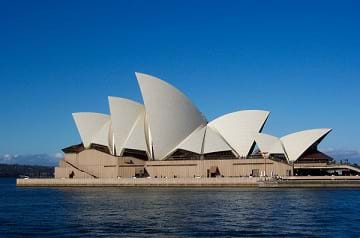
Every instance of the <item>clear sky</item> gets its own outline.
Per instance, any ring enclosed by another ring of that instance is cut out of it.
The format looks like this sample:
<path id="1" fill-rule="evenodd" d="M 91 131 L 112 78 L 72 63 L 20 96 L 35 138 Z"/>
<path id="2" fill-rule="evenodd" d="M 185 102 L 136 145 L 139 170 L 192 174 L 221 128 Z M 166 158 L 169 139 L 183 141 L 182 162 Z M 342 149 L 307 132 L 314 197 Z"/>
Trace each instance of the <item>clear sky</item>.
<path id="1" fill-rule="evenodd" d="M 81 111 L 108 112 L 107 95 L 118 96 L 142 101 L 134 73 L 136 71 L 155 75 L 176 86 L 187 95 L 210 120 L 223 114 L 243 109 L 264 109 L 272 112 L 263 132 L 281 136 L 300 130 L 325 127 L 334 128 L 321 145 L 321 149 L 360 158 L 360 93 L 360 1 L 352 1 L 183 1 L 30 1 L 0 0 L 0 79 L 1 84 L 0 105 L 0 155 L 56 154 L 61 148 L 81 142 L 70 113 Z"/>

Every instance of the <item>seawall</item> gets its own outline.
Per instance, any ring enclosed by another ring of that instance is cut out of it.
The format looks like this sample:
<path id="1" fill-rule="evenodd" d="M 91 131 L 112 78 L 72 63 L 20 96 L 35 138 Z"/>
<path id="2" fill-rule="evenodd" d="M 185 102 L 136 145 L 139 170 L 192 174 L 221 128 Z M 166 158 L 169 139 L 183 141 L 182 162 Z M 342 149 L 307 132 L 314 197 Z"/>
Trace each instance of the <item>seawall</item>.
<path id="1" fill-rule="evenodd" d="M 354 188 L 360 188 L 360 178 L 357 176 L 340 176 L 336 177 L 330 176 L 320 176 L 306 177 L 295 176 L 291 177 L 287 177 L 277 180 L 268 178 L 265 182 L 263 178 L 236 177 L 206 178 L 122 178 L 116 179 L 112 178 L 90 179 L 17 179 L 16 184 L 20 187 L 236 187 L 281 188 Z"/>
<path id="2" fill-rule="evenodd" d="M 110 179 L 103 178 L 99 179 L 17 179 L 16 184 L 21 187 L 257 187 L 259 178 L 128 178 Z"/>

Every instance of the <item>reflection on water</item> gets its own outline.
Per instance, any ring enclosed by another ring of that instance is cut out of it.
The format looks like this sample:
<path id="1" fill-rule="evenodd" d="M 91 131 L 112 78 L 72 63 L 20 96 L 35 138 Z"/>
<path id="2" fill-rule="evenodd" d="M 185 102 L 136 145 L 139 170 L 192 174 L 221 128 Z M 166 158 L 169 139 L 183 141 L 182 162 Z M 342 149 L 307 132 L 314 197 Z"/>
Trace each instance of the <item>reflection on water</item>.
<path id="1" fill-rule="evenodd" d="M 15 188 L 15 180 L 0 179 L 0 237 L 32 236 L 37 235 L 56 237 L 70 236 L 75 237 L 97 236 L 104 237 L 200 237 L 219 236 L 224 237 L 239 236 L 252 237 L 256 236 L 333 237 L 345 236 L 354 237 L 359 237 L 360 213 L 360 189 L 286 189 L 200 188 L 193 189 L 177 188 Z"/>

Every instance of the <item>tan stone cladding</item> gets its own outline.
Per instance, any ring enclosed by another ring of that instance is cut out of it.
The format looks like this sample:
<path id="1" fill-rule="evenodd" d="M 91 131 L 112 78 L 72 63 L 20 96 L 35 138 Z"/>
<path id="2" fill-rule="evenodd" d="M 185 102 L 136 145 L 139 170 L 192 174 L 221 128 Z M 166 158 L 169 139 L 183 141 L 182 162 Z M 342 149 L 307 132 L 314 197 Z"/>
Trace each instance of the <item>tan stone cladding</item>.
<path id="1" fill-rule="evenodd" d="M 131 157 L 118 157 L 93 149 L 87 149 L 77 153 L 65 153 L 64 159 L 59 162 L 59 166 L 55 168 L 55 178 L 129 178 L 133 177 L 172 178 L 209 177 L 256 177 L 265 175 L 270 177 L 281 176 L 287 176 L 292 174 L 292 166 L 285 162 L 262 158 L 252 159 L 200 160 L 174 160 L 152 161 L 146 161 Z"/>

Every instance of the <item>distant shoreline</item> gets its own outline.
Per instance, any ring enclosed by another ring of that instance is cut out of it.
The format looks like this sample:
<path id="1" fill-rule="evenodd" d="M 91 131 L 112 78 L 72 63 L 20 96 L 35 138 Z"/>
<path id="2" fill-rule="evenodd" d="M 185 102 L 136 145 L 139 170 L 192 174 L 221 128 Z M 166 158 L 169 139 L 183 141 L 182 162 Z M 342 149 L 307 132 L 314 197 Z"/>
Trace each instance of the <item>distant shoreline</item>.
<path id="1" fill-rule="evenodd" d="M 54 176 L 54 167 L 52 166 L 31 165 L 9 164 L 0 164 L 0 178 L 18 178 L 21 176 L 27 176 L 31 178 L 53 178 Z"/>

